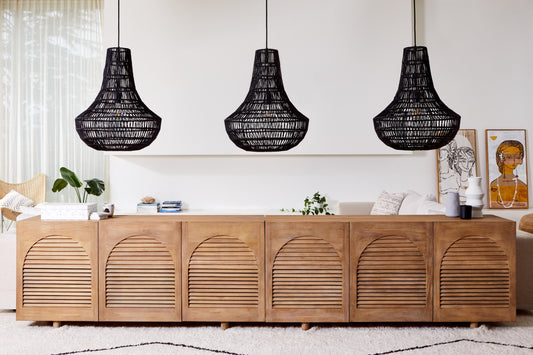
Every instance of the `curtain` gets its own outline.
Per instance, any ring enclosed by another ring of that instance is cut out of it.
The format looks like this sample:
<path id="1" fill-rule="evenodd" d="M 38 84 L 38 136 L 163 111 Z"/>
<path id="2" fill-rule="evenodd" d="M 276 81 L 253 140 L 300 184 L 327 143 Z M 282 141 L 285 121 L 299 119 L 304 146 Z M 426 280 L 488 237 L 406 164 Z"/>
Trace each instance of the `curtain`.
<path id="1" fill-rule="evenodd" d="M 99 178 L 106 181 L 107 164 L 104 154 L 87 147 L 80 139 L 75 129 L 74 118 L 87 108 L 96 96 L 101 84 L 105 55 L 103 48 L 102 27 L 103 0 L 1 0 L 0 5 L 0 106 L 0 179 L 13 183 L 25 181 L 40 173 L 47 174 L 47 201 L 75 201 L 75 193 L 68 188 L 59 193 L 51 193 L 53 181 L 60 176 L 59 168 L 64 166 L 74 171 L 80 179 Z"/>

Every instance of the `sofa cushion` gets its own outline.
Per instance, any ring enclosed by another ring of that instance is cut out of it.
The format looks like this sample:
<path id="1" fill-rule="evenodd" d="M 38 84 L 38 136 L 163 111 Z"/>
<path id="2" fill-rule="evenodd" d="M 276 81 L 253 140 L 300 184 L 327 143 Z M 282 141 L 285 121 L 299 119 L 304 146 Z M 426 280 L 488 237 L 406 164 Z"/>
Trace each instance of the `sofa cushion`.
<path id="1" fill-rule="evenodd" d="M 33 206 L 34 202 L 30 199 L 21 194 L 14 190 L 12 190 L 4 196 L 0 201 L 0 208 L 4 207 L 18 212 L 20 211 L 21 206 Z"/>
<path id="2" fill-rule="evenodd" d="M 397 215 L 405 195 L 402 193 L 390 193 L 383 191 L 378 198 L 374 204 L 370 214 L 373 215 Z"/>
<path id="3" fill-rule="evenodd" d="M 408 215 L 421 214 L 422 206 L 424 203 L 424 201 L 432 201 L 436 202 L 436 198 L 433 194 L 422 195 L 412 190 L 407 190 L 407 191 L 399 209 L 398 214 L 403 215 Z"/>
<path id="4" fill-rule="evenodd" d="M 415 214 L 432 215 L 438 215 L 445 214 L 446 206 L 435 201 L 425 200 L 421 202 L 422 203 L 418 206 L 417 213 Z"/>

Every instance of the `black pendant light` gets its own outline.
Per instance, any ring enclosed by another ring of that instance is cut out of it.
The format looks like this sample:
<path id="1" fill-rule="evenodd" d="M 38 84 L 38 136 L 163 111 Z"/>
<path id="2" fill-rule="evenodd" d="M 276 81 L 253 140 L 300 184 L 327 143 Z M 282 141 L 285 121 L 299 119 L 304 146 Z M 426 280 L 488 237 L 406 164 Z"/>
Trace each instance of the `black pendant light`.
<path id="1" fill-rule="evenodd" d="M 455 137 L 460 125 L 460 116 L 445 105 L 440 99 L 434 87 L 430 70 L 427 48 L 416 45 L 416 13 L 415 0 L 413 1 L 414 46 L 404 48 L 400 81 L 398 90 L 392 102 L 377 116 L 373 119 L 375 131 L 380 139 L 387 145 L 398 150 L 430 150 L 439 148 L 447 144 Z"/>
<path id="2" fill-rule="evenodd" d="M 118 47 L 107 48 L 107 54 L 101 89 L 95 100 L 86 111 L 82 113 L 75 119 L 76 129 L 81 139 L 89 146 L 94 149 L 104 151 L 131 151 L 143 149 L 152 143 L 158 135 L 161 125 L 161 119 L 144 104 L 136 90 L 133 75 L 131 55 L 130 49 L 120 47 L 120 0 L 118 0 Z"/>
<path id="3" fill-rule="evenodd" d="M 279 54 L 277 50 L 268 48 L 268 0 L 266 0 L 266 44 L 265 49 L 256 50 L 250 89 L 244 101 L 235 112 L 225 119 L 225 127 L 228 135 L 235 145 L 246 151 L 267 152 L 286 151 L 298 145 L 305 137 L 308 127 L 308 118 L 298 111 L 290 101 L 284 89 L 280 68 Z"/>

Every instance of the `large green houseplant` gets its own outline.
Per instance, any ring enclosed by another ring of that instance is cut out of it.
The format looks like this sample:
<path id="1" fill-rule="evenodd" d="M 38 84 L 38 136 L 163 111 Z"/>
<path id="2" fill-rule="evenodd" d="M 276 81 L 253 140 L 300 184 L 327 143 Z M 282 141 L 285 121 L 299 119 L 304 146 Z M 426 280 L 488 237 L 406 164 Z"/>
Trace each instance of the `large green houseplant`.
<path id="1" fill-rule="evenodd" d="M 89 195 L 100 196 L 105 190 L 105 185 L 103 181 L 99 179 L 95 178 L 84 181 L 86 185 L 83 189 L 83 194 L 80 194 L 80 190 L 83 186 L 83 184 L 74 172 L 62 166 L 60 169 L 61 178 L 56 179 L 54 183 L 52 188 L 52 192 L 59 192 L 69 185 L 74 188 L 78 199 L 78 202 L 82 203 L 86 203 Z"/>

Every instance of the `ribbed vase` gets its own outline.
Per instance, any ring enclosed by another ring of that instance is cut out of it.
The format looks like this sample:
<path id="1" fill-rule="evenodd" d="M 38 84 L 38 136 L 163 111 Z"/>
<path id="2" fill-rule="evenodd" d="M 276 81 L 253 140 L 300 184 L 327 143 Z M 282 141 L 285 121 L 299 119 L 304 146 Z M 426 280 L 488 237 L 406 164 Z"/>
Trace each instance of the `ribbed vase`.
<path id="1" fill-rule="evenodd" d="M 482 210 L 483 206 L 483 201 L 484 193 L 481 185 L 482 179 L 481 177 L 468 177 L 468 186 L 465 192 L 466 200 L 465 204 L 472 206 L 472 218 L 482 218 L 483 216 Z"/>

